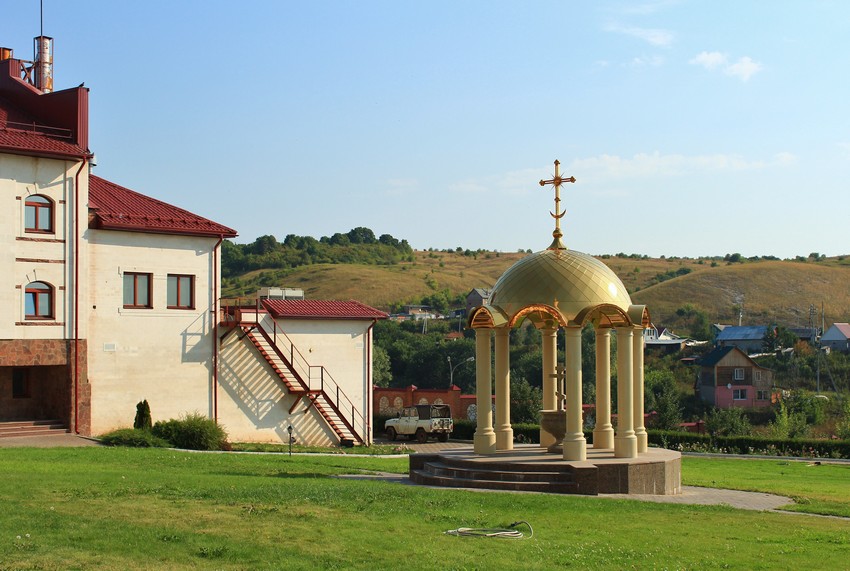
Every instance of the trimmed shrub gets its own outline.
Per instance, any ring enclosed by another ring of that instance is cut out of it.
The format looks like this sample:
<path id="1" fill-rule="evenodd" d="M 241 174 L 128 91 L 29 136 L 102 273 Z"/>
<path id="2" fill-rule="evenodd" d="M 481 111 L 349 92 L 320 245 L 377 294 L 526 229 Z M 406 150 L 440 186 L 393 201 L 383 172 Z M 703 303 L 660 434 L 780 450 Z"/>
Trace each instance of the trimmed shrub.
<path id="1" fill-rule="evenodd" d="M 517 423 L 512 425 L 515 442 L 528 444 L 529 443 L 539 443 L 540 439 L 540 428 L 539 424 L 527 423 Z"/>
<path id="2" fill-rule="evenodd" d="M 755 436 L 714 436 L 694 433 L 648 430 L 649 443 L 659 446 L 682 451 L 711 452 L 730 454 L 748 454 L 778 456 L 838 458 L 850 458 L 850 440 L 785 439 Z"/>
<path id="3" fill-rule="evenodd" d="M 183 415 L 180 419 L 171 419 L 167 421 L 160 421 L 153 425 L 152 430 L 153 435 L 166 440 L 178 448 L 197 450 L 226 450 L 230 449 L 225 430 L 213 420 L 198 413 Z"/>
<path id="4" fill-rule="evenodd" d="M 372 424 L 374 434 L 381 434 L 385 432 L 384 426 L 386 421 L 392 418 L 396 418 L 396 415 L 388 415 L 377 413 L 373 415 L 373 426 Z"/>
<path id="5" fill-rule="evenodd" d="M 516 423 L 512 425 L 515 441 L 519 443 L 539 443 L 539 435 L 540 427 L 538 424 L 526 423 Z M 473 440 L 475 431 L 477 426 L 476 421 L 464 420 L 454 420 L 454 429 L 452 433 L 452 439 L 459 440 Z"/>
<path id="6" fill-rule="evenodd" d="M 110 446 L 141 447 L 158 447 L 165 448 L 173 446 L 168 441 L 153 435 L 150 431 L 144 430 L 126 428 L 113 431 L 101 436 L 100 441 L 104 444 Z"/>
<path id="7" fill-rule="evenodd" d="M 453 425 L 453 431 L 451 435 L 451 439 L 462 440 L 472 440 L 476 429 L 476 422 L 474 421 L 463 419 L 455 419 Z"/>
<path id="8" fill-rule="evenodd" d="M 150 431 L 152 427 L 152 421 L 150 408 L 146 399 L 137 404 L 136 409 L 136 415 L 134 421 L 134 429 Z"/>

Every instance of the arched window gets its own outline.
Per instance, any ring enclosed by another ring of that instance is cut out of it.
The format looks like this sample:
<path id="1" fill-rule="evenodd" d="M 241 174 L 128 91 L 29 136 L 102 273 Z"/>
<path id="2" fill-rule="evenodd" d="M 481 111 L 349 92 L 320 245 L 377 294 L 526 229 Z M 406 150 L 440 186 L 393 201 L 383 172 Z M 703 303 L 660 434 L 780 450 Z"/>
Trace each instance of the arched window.
<path id="1" fill-rule="evenodd" d="M 51 319 L 54 317 L 53 296 L 53 287 L 43 282 L 38 281 L 27 284 L 25 291 L 25 319 Z"/>
<path id="2" fill-rule="evenodd" d="M 54 224 L 53 202 L 49 199 L 40 195 L 33 195 L 26 198 L 25 206 L 25 231 L 39 233 L 52 233 Z"/>

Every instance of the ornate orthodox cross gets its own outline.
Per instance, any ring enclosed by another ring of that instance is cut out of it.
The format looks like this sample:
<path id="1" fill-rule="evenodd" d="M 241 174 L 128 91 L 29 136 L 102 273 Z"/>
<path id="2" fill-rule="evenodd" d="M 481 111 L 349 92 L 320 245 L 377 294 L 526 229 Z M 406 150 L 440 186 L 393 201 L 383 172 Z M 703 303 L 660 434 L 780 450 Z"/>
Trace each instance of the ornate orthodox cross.
<path id="1" fill-rule="evenodd" d="M 554 241 L 548 249 L 567 249 L 560 240 L 563 235 L 560 226 L 560 220 L 567 212 L 560 209 L 560 187 L 562 183 L 576 183 L 575 177 L 563 178 L 560 173 L 560 162 L 556 159 L 554 163 L 555 167 L 554 177 L 552 179 L 539 181 L 540 186 L 553 185 L 555 189 L 555 212 L 549 212 L 556 222 L 556 226 L 553 232 Z"/>

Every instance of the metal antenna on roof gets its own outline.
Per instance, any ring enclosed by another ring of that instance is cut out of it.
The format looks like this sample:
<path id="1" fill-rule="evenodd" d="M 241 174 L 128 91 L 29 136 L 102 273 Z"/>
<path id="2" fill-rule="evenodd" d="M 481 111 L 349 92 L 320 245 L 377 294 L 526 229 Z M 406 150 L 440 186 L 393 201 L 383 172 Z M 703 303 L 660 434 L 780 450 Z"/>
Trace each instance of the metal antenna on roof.
<path id="1" fill-rule="evenodd" d="M 43 0 L 40 0 L 40 35 L 34 39 L 33 75 L 29 80 L 31 84 L 44 93 L 49 93 L 53 91 L 53 39 L 43 35 Z"/>

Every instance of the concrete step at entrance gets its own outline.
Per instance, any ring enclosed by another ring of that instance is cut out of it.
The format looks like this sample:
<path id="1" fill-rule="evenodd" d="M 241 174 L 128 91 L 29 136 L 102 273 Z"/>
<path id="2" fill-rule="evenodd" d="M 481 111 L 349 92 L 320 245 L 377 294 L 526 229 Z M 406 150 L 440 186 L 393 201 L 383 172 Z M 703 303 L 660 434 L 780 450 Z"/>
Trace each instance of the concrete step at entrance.
<path id="1" fill-rule="evenodd" d="M 58 420 L 35 420 L 31 421 L 12 421 L 0 422 L 0 438 L 7 437 L 36 436 L 42 436 L 54 434 L 66 434 L 70 432 L 62 421 Z"/>

